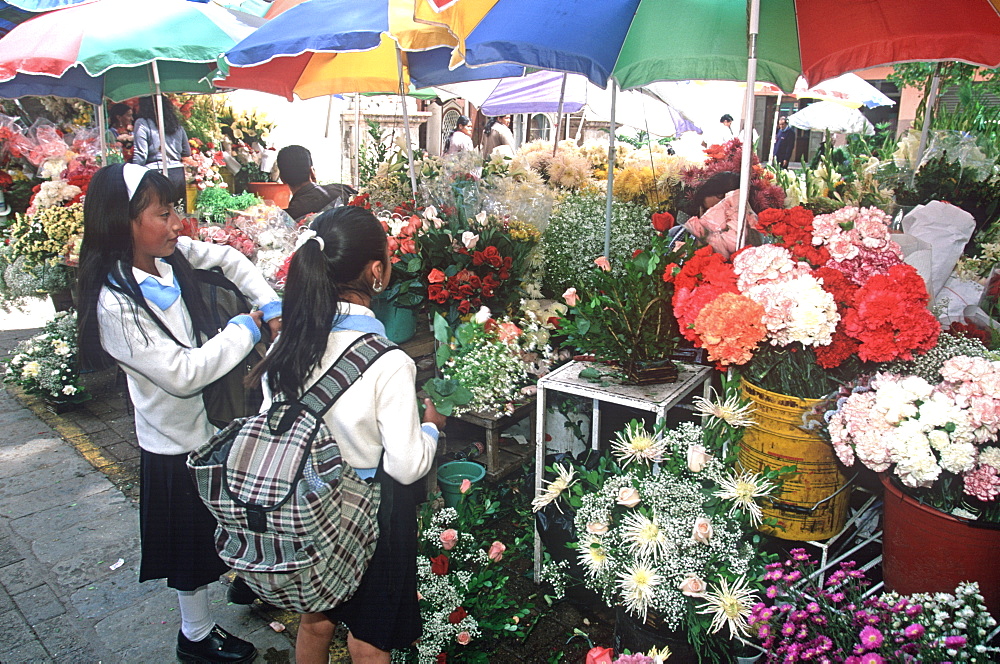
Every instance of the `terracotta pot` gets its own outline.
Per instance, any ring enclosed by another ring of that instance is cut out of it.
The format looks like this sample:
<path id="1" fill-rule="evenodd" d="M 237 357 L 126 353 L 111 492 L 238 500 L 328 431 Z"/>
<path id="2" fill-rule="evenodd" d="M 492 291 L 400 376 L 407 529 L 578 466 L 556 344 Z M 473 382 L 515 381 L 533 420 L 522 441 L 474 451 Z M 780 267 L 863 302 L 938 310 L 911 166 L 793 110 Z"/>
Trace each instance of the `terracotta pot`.
<path id="1" fill-rule="evenodd" d="M 949 515 L 919 502 L 906 494 L 893 482 L 888 474 L 882 473 L 880 477 L 884 491 L 883 574 L 886 588 L 904 594 L 919 592 L 953 592 L 961 581 L 977 581 L 987 606 L 995 616 L 1000 612 L 1000 568 L 996 556 L 1000 549 L 1000 528 L 976 525 L 972 522 Z"/>
<path id="2" fill-rule="evenodd" d="M 247 191 L 256 194 L 266 201 L 270 201 L 283 209 L 287 208 L 290 202 L 291 194 L 287 185 L 283 183 L 271 182 L 250 182 L 247 186 Z"/>

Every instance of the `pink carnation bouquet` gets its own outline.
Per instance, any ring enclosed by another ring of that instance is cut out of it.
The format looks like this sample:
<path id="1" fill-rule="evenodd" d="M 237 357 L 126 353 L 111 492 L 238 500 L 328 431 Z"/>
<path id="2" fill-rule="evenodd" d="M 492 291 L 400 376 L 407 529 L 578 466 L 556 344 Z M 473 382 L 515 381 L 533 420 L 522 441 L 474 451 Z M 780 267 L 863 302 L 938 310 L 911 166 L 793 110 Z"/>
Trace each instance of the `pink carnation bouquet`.
<path id="1" fill-rule="evenodd" d="M 857 461 L 877 472 L 891 471 L 906 490 L 944 512 L 953 513 L 959 508 L 962 516 L 978 516 L 984 520 L 1000 522 L 1000 449 L 997 445 L 997 435 L 1000 428 L 1000 362 L 959 354 L 946 360 L 940 370 L 941 382 L 933 384 L 918 376 L 880 374 L 838 399 L 833 409 L 827 412 L 828 432 L 839 459 L 849 467 Z"/>

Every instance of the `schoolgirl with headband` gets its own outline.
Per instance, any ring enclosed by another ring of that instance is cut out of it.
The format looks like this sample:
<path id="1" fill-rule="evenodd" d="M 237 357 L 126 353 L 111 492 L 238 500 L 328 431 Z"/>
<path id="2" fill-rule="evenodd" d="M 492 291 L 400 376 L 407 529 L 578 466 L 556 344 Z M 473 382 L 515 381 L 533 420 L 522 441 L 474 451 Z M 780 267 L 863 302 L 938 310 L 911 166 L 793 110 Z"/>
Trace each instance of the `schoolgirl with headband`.
<path id="1" fill-rule="evenodd" d="M 296 664 L 327 663 L 329 645 L 338 621 L 349 626 L 348 647 L 353 663 L 389 663 L 391 649 L 408 647 L 422 634 L 416 584 L 416 483 L 430 470 L 437 447 L 438 431 L 445 423 L 428 399 L 421 425 L 415 389 L 416 366 L 411 358 L 400 350 L 393 350 L 376 359 L 356 382 L 346 389 L 323 418 L 338 443 L 342 456 L 363 478 L 381 482 L 383 496 L 392 494 L 391 509 L 384 500 L 380 506 L 379 521 L 391 527 L 381 530 L 374 555 L 355 594 L 342 604 L 320 613 L 302 614 L 296 645 Z M 290 263 L 286 285 L 282 332 L 266 357 L 250 376 L 265 379 L 265 407 L 274 393 L 288 399 L 298 398 L 326 373 L 345 350 L 366 333 L 386 334 L 370 308 L 371 297 L 387 288 L 392 272 L 386 234 L 372 213 L 360 207 L 346 206 L 319 214 L 300 238 L 300 245 Z"/>
<path id="2" fill-rule="evenodd" d="M 207 586 L 228 570 L 217 555 L 214 543 L 215 522 L 200 500 L 185 462 L 188 453 L 206 442 L 215 430 L 207 418 L 201 394 L 203 388 L 229 372 L 246 357 L 259 338 L 262 319 L 276 332 L 280 324 L 281 302 L 254 265 L 233 248 L 196 241 L 180 235 L 182 224 L 172 205 L 173 186 L 166 177 L 137 165 L 113 164 L 94 174 L 84 204 L 84 234 L 78 271 L 79 305 L 78 334 L 81 364 L 92 369 L 115 362 L 124 370 L 135 413 L 135 430 L 141 450 L 140 524 L 141 554 L 139 581 L 163 578 L 178 594 L 182 622 L 177 638 L 177 657 L 184 662 L 250 662 L 257 653 L 253 645 L 224 631 L 210 617 Z M 193 268 L 207 269 L 218 267 L 259 308 L 255 313 L 234 317 L 221 331 L 212 328 L 193 276 Z"/>

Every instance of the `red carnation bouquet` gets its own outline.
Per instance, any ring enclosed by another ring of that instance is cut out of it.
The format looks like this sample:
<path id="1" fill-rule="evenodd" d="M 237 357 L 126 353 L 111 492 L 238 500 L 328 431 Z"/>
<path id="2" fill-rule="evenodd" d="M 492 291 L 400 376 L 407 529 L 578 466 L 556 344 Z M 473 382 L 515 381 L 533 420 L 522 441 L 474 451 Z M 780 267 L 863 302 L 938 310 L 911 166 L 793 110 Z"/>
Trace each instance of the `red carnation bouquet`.
<path id="1" fill-rule="evenodd" d="M 898 359 L 909 360 L 935 346 L 941 327 L 928 308 L 928 296 L 924 282 L 914 268 L 902 262 L 900 247 L 889 238 L 889 217 L 876 208 L 850 207 L 814 218 L 810 211 L 800 208 L 763 210 L 755 227 L 772 244 L 744 248 L 727 261 L 709 247 L 702 248 L 682 266 L 668 266 L 662 278 L 674 284 L 673 309 L 683 336 L 707 351 L 720 366 L 742 365 L 747 378 L 765 389 L 806 398 L 820 398 L 845 381 L 874 368 L 865 366 Z"/>

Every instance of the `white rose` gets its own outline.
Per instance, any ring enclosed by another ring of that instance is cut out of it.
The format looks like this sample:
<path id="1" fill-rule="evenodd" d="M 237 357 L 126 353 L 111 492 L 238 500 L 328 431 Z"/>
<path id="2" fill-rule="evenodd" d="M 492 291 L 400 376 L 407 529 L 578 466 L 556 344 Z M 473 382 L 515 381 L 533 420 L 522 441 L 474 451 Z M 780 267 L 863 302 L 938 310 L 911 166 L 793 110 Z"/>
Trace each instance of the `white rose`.
<path id="1" fill-rule="evenodd" d="M 713 535 L 714 531 L 709 519 L 704 517 L 698 517 L 695 522 L 692 531 L 692 536 L 693 540 L 700 543 L 707 544 Z"/>
<path id="2" fill-rule="evenodd" d="M 687 461 L 688 467 L 691 472 L 701 472 L 712 458 L 713 458 L 702 445 L 695 444 L 690 446 L 687 451 Z"/>

